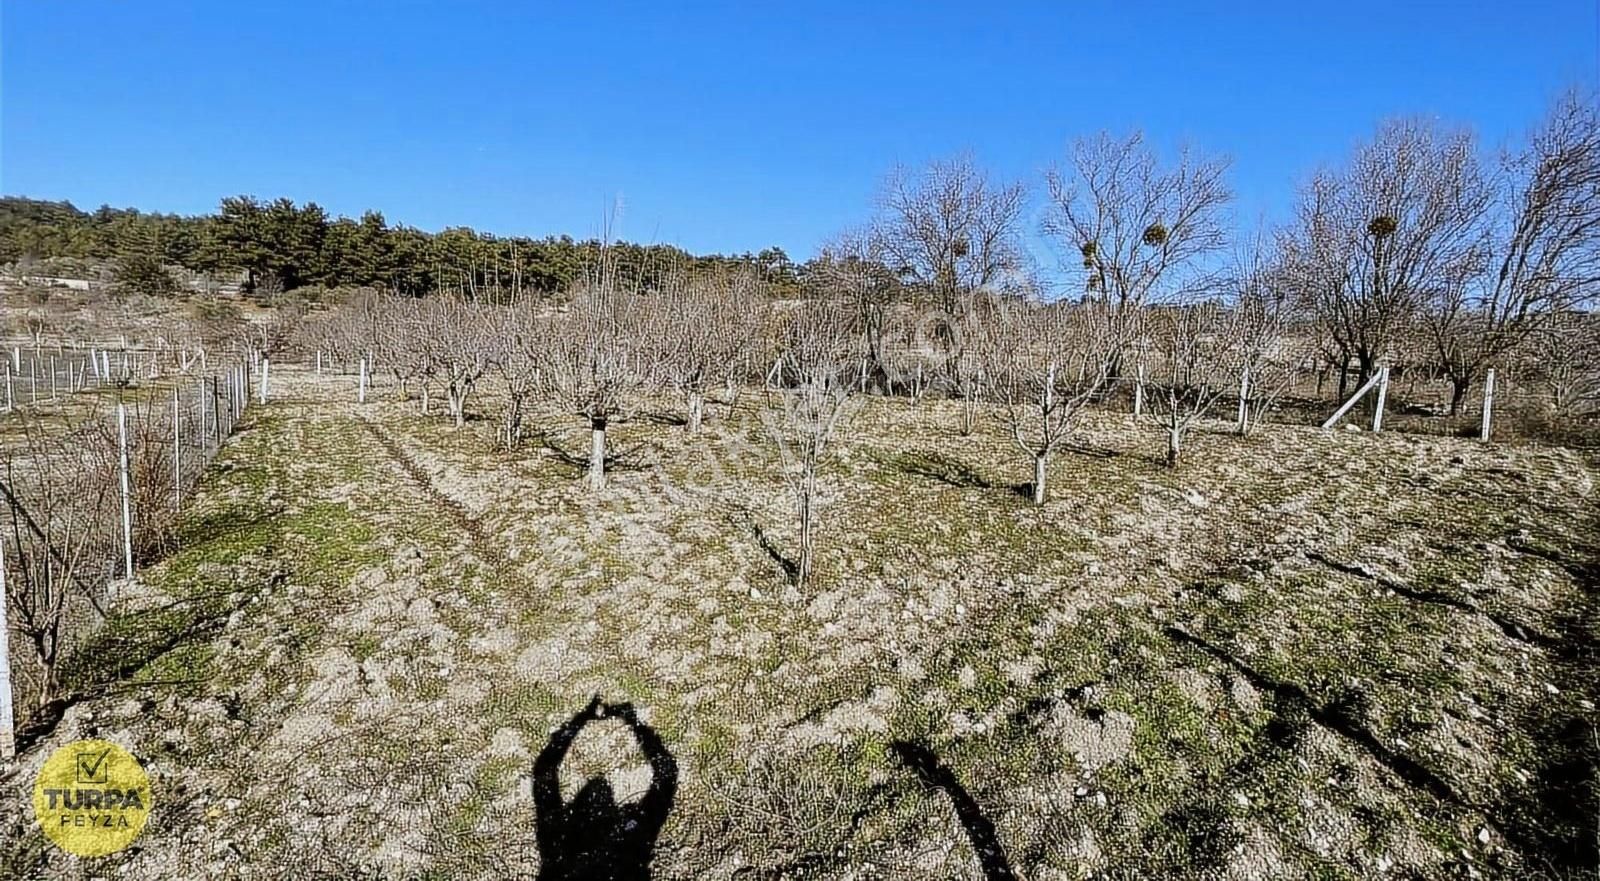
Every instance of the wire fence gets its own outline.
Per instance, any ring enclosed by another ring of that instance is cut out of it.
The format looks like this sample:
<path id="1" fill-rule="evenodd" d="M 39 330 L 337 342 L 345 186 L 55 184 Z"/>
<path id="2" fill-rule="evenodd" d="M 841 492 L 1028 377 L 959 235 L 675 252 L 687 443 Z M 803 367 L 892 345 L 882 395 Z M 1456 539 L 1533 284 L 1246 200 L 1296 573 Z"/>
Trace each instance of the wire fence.
<path id="1" fill-rule="evenodd" d="M 133 583 L 140 565 L 170 552 L 176 545 L 179 513 L 252 401 L 251 381 L 259 372 L 253 352 L 201 371 L 199 357 L 164 365 L 139 353 L 86 350 L 74 357 L 23 356 L 15 348 L 9 353 L 7 378 L 13 402 L 0 422 L 0 643 L 0 757 L 14 754 L 17 723 L 69 695 L 61 672 L 117 606 L 120 594 Z M 53 377 L 55 398 L 96 387 L 106 393 L 78 396 L 73 407 L 45 407 L 46 398 L 33 399 L 34 386 Z M 18 378 L 27 383 L 29 401 L 16 404 L 15 389 Z"/>
<path id="2" fill-rule="evenodd" d="M 75 393 L 106 388 L 119 388 L 176 374 L 206 373 L 211 370 L 209 353 L 202 347 L 191 348 L 182 346 L 133 347 L 113 345 L 12 343 L 0 347 L 0 413 L 7 414 L 33 407 L 47 406 Z"/>

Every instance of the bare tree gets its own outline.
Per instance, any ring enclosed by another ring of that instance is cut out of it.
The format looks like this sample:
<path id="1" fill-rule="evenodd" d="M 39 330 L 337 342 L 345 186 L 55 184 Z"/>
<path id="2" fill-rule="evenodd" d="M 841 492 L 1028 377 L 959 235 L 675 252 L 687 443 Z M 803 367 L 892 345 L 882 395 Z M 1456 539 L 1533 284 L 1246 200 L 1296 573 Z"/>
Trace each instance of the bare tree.
<path id="1" fill-rule="evenodd" d="M 1071 437 L 1082 410 L 1105 385 L 1115 351 L 1116 332 L 1112 310 L 1101 303 L 1036 305 L 1015 300 L 997 302 L 993 331 L 985 336 L 989 344 L 985 359 L 1008 428 L 1015 445 L 1032 459 L 1033 467 L 1032 499 L 1036 505 L 1047 501 L 1047 470 L 1050 456 Z"/>
<path id="2" fill-rule="evenodd" d="M 1264 418 L 1290 388 L 1314 353 L 1314 337 L 1300 325 L 1299 301 L 1294 297 L 1281 257 L 1258 235 L 1244 244 L 1227 279 L 1231 300 L 1231 344 L 1237 349 L 1232 360 L 1239 370 L 1238 382 L 1241 400 L 1235 428 L 1240 434 L 1246 434 Z"/>
<path id="3" fill-rule="evenodd" d="M 1311 304 L 1330 343 L 1325 350 L 1339 361 L 1342 397 L 1350 359 L 1356 362 L 1359 383 L 1371 376 L 1381 360 L 1393 356 L 1430 295 L 1468 285 L 1485 267 L 1484 219 L 1493 193 L 1478 164 L 1472 139 L 1466 132 L 1445 132 L 1424 121 L 1408 120 L 1385 123 L 1371 143 L 1360 146 L 1344 170 L 1316 175 L 1303 193 L 1295 225 L 1284 241 L 1297 291 Z"/>
<path id="4" fill-rule="evenodd" d="M 538 315 L 530 303 L 518 302 L 497 310 L 492 317 L 493 324 L 491 365 L 502 381 L 506 397 L 502 413 L 500 433 L 501 441 L 507 449 L 516 449 L 522 444 L 525 419 L 529 402 L 541 386 L 542 367 L 551 343 L 551 320 Z"/>
<path id="5" fill-rule="evenodd" d="M 819 471 L 841 421 L 847 417 L 858 382 L 860 330 L 851 311 L 837 301 L 813 301 L 793 312 L 783 326 L 777 388 L 769 388 L 762 416 L 764 426 L 780 450 L 785 475 L 795 499 L 799 524 L 799 557 L 793 573 L 797 584 L 804 587 L 811 580 L 818 516 L 817 503 Z"/>
<path id="6" fill-rule="evenodd" d="M 1120 345 L 1135 338 L 1140 310 L 1158 295 L 1193 286 L 1189 275 L 1200 271 L 1206 256 L 1225 246 L 1224 213 L 1233 196 L 1226 183 L 1227 161 L 1182 150 L 1175 165 L 1164 167 L 1136 131 L 1123 139 L 1104 134 L 1075 143 L 1068 168 L 1053 169 L 1046 175 L 1050 207 L 1043 227 L 1063 254 L 1070 254 L 1082 264 L 1085 295 L 1109 304 L 1117 338 L 1111 368 L 1113 377 L 1121 373 Z"/>
<path id="7" fill-rule="evenodd" d="M 595 491 L 604 489 L 608 426 L 628 411 L 630 394 L 647 379 L 637 343 L 639 319 L 639 295 L 620 281 L 615 255 L 605 251 L 573 292 L 566 316 L 556 324 L 546 354 L 547 365 L 542 375 L 547 389 L 588 422 L 591 434 L 588 480 Z"/>
<path id="8" fill-rule="evenodd" d="M 1239 389 L 1243 350 L 1239 345 L 1238 334 L 1242 313 L 1213 301 L 1152 306 L 1147 320 L 1154 358 L 1146 385 L 1148 408 L 1145 416 L 1165 431 L 1167 442 L 1165 461 L 1169 467 L 1177 466 L 1187 434 L 1192 425 L 1209 416 L 1217 404 Z"/>
<path id="9" fill-rule="evenodd" d="M 660 290 L 642 299 L 646 308 L 639 324 L 645 337 L 641 345 L 653 367 L 684 398 L 687 433 L 698 434 L 704 421 L 706 394 L 714 382 L 728 378 L 752 346 L 758 317 L 757 279 L 752 273 L 740 272 L 714 279 L 690 277 L 678 272 L 667 276 Z"/>
<path id="10" fill-rule="evenodd" d="M 1458 413 L 1469 389 L 1480 379 L 1485 369 L 1523 343 L 1547 320 L 1590 299 L 1600 279 L 1600 118 L 1591 102 L 1569 93 L 1556 106 L 1523 150 L 1506 158 L 1499 194 L 1504 206 L 1493 231 L 1492 246 L 1497 265 L 1491 272 L 1462 278 L 1448 277 L 1433 292 L 1424 314 L 1439 363 L 1452 383 L 1450 413 Z"/>
<path id="11" fill-rule="evenodd" d="M 23 421 L 24 435 L 0 451 L 0 537 L 8 572 L 7 617 L 12 631 L 22 637 L 32 654 L 20 670 L 27 695 L 23 702 L 39 708 L 61 697 L 61 664 L 71 653 L 75 634 L 95 615 L 103 614 L 96 588 L 111 574 L 106 562 L 117 558 L 113 536 L 115 520 L 114 469 L 115 448 L 106 446 L 101 428 L 91 419 L 59 431 L 46 432 L 30 421 Z"/>
<path id="12" fill-rule="evenodd" d="M 417 340 L 436 374 L 441 378 L 446 396 L 448 412 L 458 429 L 464 424 L 467 400 L 477 383 L 490 368 L 495 349 L 493 336 L 498 329 L 490 307 L 439 296 L 428 301 L 418 328 L 427 334 L 424 338 Z"/>
<path id="13" fill-rule="evenodd" d="M 815 297 L 841 298 L 853 306 L 862 336 L 861 386 L 863 391 L 875 388 L 889 394 L 895 381 L 893 358 L 887 350 L 891 324 L 897 308 L 906 302 L 907 295 L 900 280 L 885 262 L 891 258 L 887 249 L 887 237 L 870 231 L 847 231 L 823 246 L 818 256 L 808 266 L 808 281 Z"/>
<path id="14" fill-rule="evenodd" d="M 914 288 L 930 296 L 936 312 L 929 327 L 944 362 L 946 380 L 952 393 L 974 402 L 978 396 L 975 353 L 969 348 L 970 337 L 962 332 L 971 308 L 978 302 L 980 292 L 1014 291 L 1023 275 L 1024 259 L 1018 239 L 1026 192 L 1021 184 L 998 184 L 990 181 L 966 155 L 932 164 L 917 176 L 898 168 L 889 179 L 873 234 L 877 249 L 889 266 Z M 970 419 L 964 422 L 963 432 L 971 432 Z"/>
<path id="15" fill-rule="evenodd" d="M 296 297 L 291 299 L 283 298 L 268 312 L 245 323 L 247 344 L 266 357 L 275 356 L 286 348 L 294 338 L 298 327 L 306 319 L 308 310 L 303 299 Z"/>
<path id="16" fill-rule="evenodd" d="M 1544 388 L 1551 409 L 1557 416 L 1568 419 L 1584 419 L 1600 414 L 1600 317 L 1593 313 L 1568 310 L 1554 315 L 1531 334 L 1528 343 L 1528 370 Z"/>

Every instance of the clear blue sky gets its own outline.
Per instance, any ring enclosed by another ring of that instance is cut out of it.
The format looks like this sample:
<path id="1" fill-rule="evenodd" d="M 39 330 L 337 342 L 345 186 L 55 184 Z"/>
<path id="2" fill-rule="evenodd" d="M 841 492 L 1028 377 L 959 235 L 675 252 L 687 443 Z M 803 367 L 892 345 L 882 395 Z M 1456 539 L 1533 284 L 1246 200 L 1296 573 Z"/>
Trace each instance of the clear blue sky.
<path id="1" fill-rule="evenodd" d="M 1335 3 L 921 2 L 562 4 L 495 2 L 161 2 L 157 0 L 6 0 L 0 24 L 0 192 L 184 213 L 210 211 L 223 194 L 288 195 L 351 216 L 369 207 L 426 230 L 461 224 L 503 234 L 596 233 L 613 197 L 622 199 L 621 236 L 706 251 L 738 251 L 776 244 L 803 258 L 831 233 L 865 219 L 885 171 L 968 149 L 994 173 L 1035 182 L 1074 136 L 1141 126 L 1159 145 L 1186 143 L 1232 156 L 1242 222 L 1283 216 L 1296 184 L 1318 165 L 1336 161 L 1385 115 L 1422 113 L 1470 125 L 1491 143 L 1525 132 L 1561 88 L 1597 77 L 1597 1 L 1427 3 L 1356 0 Z"/>

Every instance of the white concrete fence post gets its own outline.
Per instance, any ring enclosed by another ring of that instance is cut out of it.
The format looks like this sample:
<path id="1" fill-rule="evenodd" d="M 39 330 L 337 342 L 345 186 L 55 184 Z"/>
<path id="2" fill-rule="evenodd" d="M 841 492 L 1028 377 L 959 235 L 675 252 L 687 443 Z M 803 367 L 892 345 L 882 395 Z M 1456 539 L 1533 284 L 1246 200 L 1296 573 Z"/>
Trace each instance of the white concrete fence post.
<path id="1" fill-rule="evenodd" d="M 1480 440 L 1486 442 L 1491 439 L 1492 431 L 1492 414 L 1495 390 L 1495 372 L 1492 368 L 1486 371 L 1484 396 L 1480 434 Z"/>
<path id="2" fill-rule="evenodd" d="M 129 455 L 125 404 L 119 403 L 117 408 L 119 441 L 119 463 L 122 509 L 122 525 L 124 552 L 124 569 L 127 579 L 131 582 L 134 576 L 132 542 L 131 489 L 129 471 Z"/>
<path id="3" fill-rule="evenodd" d="M 1237 431 L 1242 434 L 1248 429 L 1248 423 L 1249 377 L 1249 368 L 1242 368 L 1238 396 L 1237 419 Z"/>
<path id="4" fill-rule="evenodd" d="M 178 388 L 175 384 L 172 391 L 172 399 L 173 415 L 172 426 L 174 497 L 174 512 L 180 511 L 182 500 L 182 476 L 180 406 L 180 393 Z"/>
<path id="5" fill-rule="evenodd" d="M 1133 416 L 1136 421 L 1141 417 L 1144 403 L 1145 369 L 1145 365 L 1141 363 L 1137 366 L 1136 377 L 1136 382 L 1133 407 Z"/>
<path id="6" fill-rule="evenodd" d="M 12 759 L 16 755 L 14 728 L 15 721 L 13 705 L 8 638 L 8 600 L 6 590 L 6 568 L 4 552 L 4 543 L 0 541 L 0 759 Z"/>
<path id="7" fill-rule="evenodd" d="M 1382 374 L 1382 369 L 1374 372 L 1362 386 L 1331 416 L 1320 426 L 1324 429 L 1332 428 L 1348 411 L 1378 383 Z"/>
<path id="8" fill-rule="evenodd" d="M 1371 430 L 1376 433 L 1381 432 L 1386 402 L 1387 391 L 1389 384 L 1389 366 L 1379 368 L 1379 379 L 1376 403 Z"/>
<path id="9" fill-rule="evenodd" d="M 197 432 L 198 446 L 201 451 L 201 458 L 205 458 L 204 453 L 206 446 L 207 416 L 206 401 L 207 383 L 204 377 L 199 380 L 198 399 L 198 419 Z"/>

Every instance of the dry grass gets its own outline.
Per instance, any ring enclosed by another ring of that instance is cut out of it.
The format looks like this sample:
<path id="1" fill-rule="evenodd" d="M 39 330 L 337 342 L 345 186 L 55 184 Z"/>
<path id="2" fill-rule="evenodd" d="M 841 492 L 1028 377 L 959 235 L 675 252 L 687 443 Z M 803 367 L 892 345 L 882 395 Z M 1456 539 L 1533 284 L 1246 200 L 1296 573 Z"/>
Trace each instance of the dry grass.
<path id="1" fill-rule="evenodd" d="M 645 418 L 619 425 L 617 448 L 632 451 L 601 496 L 552 448 L 495 451 L 492 421 L 456 430 L 392 401 L 354 407 L 353 379 L 281 373 L 283 394 L 231 442 L 185 522 L 183 549 L 148 574 L 146 609 L 181 600 L 196 611 L 159 638 L 118 644 L 160 649 L 116 679 L 94 679 L 51 736 L 26 754 L 9 786 L 21 793 L 52 745 L 94 731 L 130 745 L 155 778 L 157 809 L 140 846 L 93 870 L 161 877 L 241 876 L 532 877 L 538 871 L 526 774 L 549 733 L 595 694 L 635 703 L 677 756 L 682 783 L 654 859 L 656 877 L 984 877 L 952 790 L 906 767 L 904 743 L 925 745 L 985 819 L 1017 877 L 1357 878 L 1557 875 L 1593 871 L 1596 599 L 1596 460 L 1562 448 L 1480 446 L 1466 441 L 1272 427 L 1246 438 L 1203 432 L 1179 471 L 1160 468 L 1161 439 L 1115 415 L 1098 416 L 1051 472 L 1052 502 L 1034 509 L 1017 490 L 1029 468 L 993 427 L 962 438 L 957 407 L 874 400 L 856 417 L 828 470 L 816 585 L 802 594 L 788 585 L 779 559 L 795 540 L 789 499 L 752 410 L 714 405 L 702 439 Z M 604 773 L 622 795 L 640 790 L 649 770 L 615 724 L 586 731 L 563 769 L 565 787 Z M 15 873 L 72 876 L 79 869 L 45 846 L 28 816 L 3 816 L 18 831 L 4 858 Z M 554 446 L 581 450 L 581 422 L 554 411 L 534 414 Z"/>

